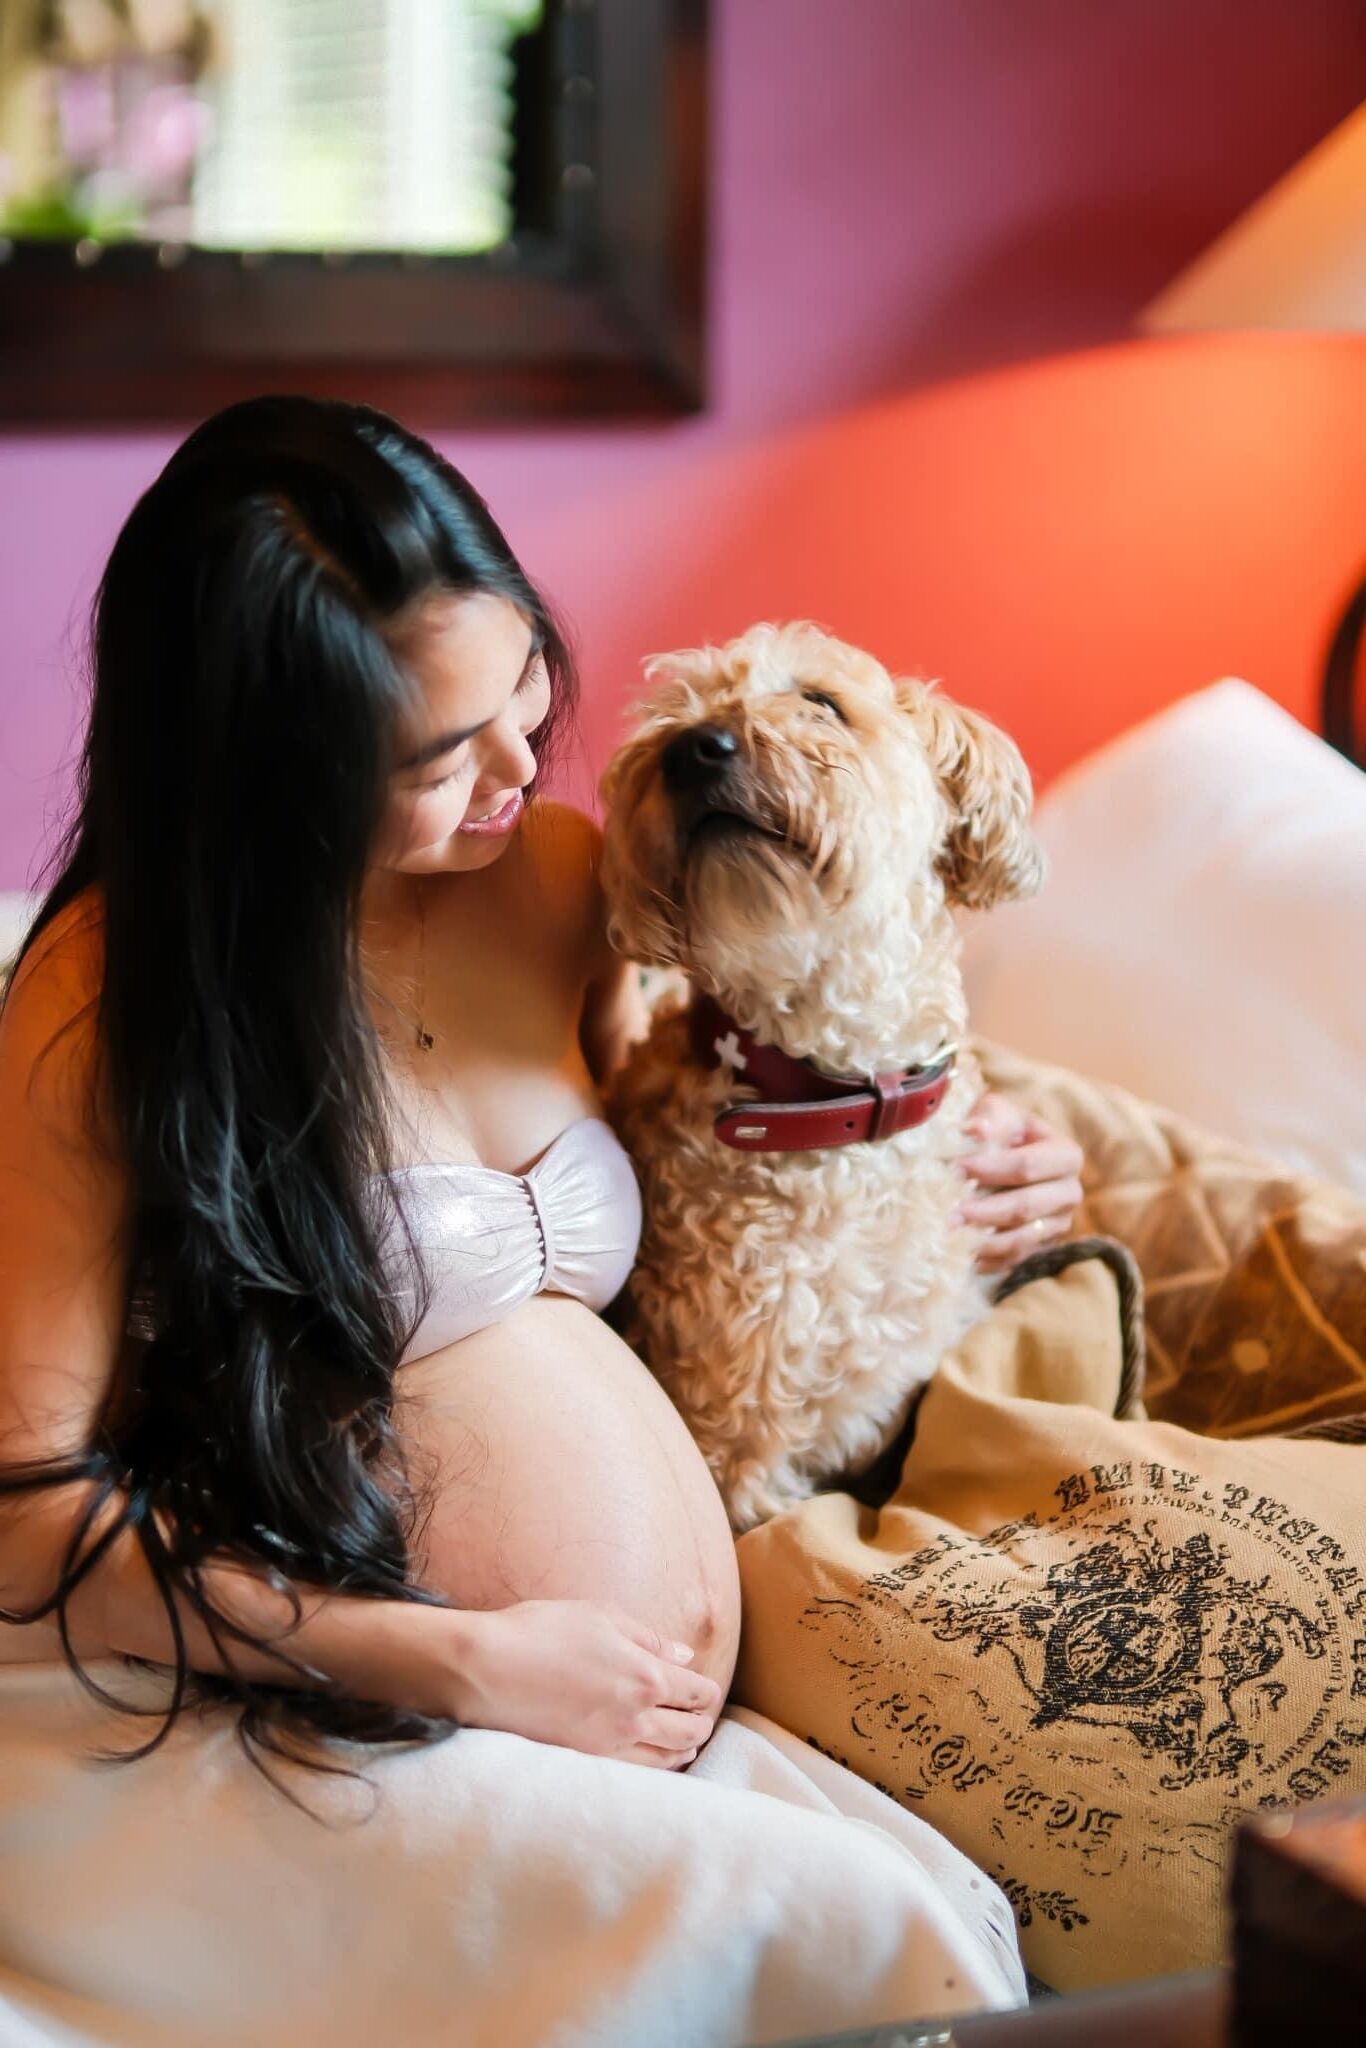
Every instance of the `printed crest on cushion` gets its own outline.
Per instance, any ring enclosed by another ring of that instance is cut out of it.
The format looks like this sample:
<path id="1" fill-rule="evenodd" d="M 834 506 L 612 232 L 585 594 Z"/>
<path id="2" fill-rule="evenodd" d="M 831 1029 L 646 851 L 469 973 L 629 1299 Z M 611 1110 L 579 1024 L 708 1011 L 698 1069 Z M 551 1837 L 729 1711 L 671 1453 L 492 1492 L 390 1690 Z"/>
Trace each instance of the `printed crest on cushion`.
<path id="1" fill-rule="evenodd" d="M 1074 1136 L 1084 1149 L 1086 1201 L 1076 1228 L 1114 1235 L 1135 1253 L 1145 1281 L 1148 1359 L 1145 1401 L 1151 1415 L 1209 1434 L 1238 1437 L 1299 1429 L 1334 1417 L 1366 1412 L 1366 1201 L 1353 1193 L 1309 1180 L 1113 1087 L 979 1041 L 975 1047 L 988 1082 Z"/>
<path id="2" fill-rule="evenodd" d="M 746 1534 L 738 1545 L 746 1621 L 736 1693 L 931 1821 L 1000 1884 L 1015 1906 L 1026 1963 L 1046 1983 L 1069 1990 L 1206 1965 L 1222 1955 L 1225 1860 L 1239 1816 L 1366 1785 L 1366 1450 L 1294 1438 L 1231 1443 L 1109 1414 L 1118 1380 L 1115 1286 L 1095 1265 L 1027 1286 L 962 1342 L 925 1394 L 898 1492 L 878 1511 L 830 1492 Z M 1067 1329 L 1067 1387 L 1075 1396 L 1081 1359 L 1097 1406 L 1019 1398 L 1002 1391 L 1031 1322 Z"/>

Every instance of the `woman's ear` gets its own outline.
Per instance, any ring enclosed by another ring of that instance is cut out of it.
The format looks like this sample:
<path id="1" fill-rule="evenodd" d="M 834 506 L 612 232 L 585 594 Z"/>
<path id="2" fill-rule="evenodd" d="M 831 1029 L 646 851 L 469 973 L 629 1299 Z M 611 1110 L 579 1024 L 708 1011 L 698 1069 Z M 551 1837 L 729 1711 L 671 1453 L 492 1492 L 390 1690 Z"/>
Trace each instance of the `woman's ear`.
<path id="1" fill-rule="evenodd" d="M 1033 785 L 1015 742 L 990 722 L 940 696 L 924 682 L 898 682 L 898 695 L 917 726 L 951 813 L 950 829 L 938 864 L 950 901 L 969 909 L 986 909 L 997 903 L 1031 896 L 1043 881 L 1043 855 L 1029 826 Z"/>

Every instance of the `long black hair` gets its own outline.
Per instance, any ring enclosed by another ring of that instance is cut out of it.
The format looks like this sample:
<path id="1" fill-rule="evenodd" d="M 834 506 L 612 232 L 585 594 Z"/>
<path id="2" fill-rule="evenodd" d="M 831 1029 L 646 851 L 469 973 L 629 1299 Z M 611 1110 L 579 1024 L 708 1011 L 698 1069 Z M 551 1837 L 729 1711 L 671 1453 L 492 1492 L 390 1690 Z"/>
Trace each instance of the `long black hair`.
<path id="1" fill-rule="evenodd" d="M 130 1289 L 154 1303 L 155 1329 L 131 1385 L 111 1394 L 81 1455 L 6 1470 L 0 1493 L 92 1481 L 82 1525 L 50 1600 L 10 1622 L 56 1615 L 71 1668 L 104 1698 L 73 1650 L 65 1613 L 71 1594 L 118 1532 L 134 1531 L 161 1594 L 176 1652 L 173 1692 L 159 1731 L 129 1757 L 155 1749 L 193 1696 L 235 1697 L 248 1753 L 297 1753 L 310 1732 L 370 1741 L 439 1739 L 454 1724 L 352 1698 L 325 1679 L 303 1689 L 191 1674 L 177 1616 L 181 1597 L 223 1645 L 250 1640 L 209 1599 L 201 1567 L 214 1555 L 233 1555 L 286 1582 L 416 1601 L 409 1559 L 419 1506 L 390 1423 L 395 1371 L 423 1305 L 398 1306 L 365 1182 L 388 1165 L 384 1083 L 359 965 L 359 904 L 412 683 L 394 660 L 385 629 L 434 592 L 499 594 L 525 616 L 545 652 L 553 696 L 536 748 L 542 775 L 573 706 L 575 677 L 562 633 L 476 492 L 432 447 L 382 414 L 356 405 L 284 397 L 253 400 L 222 411 L 190 435 L 135 507 L 116 541 L 97 596 L 92 631 L 93 697 L 73 817 L 25 948 L 86 891 L 103 919 L 103 977 L 96 1018 L 99 1084 L 132 1191 Z M 112 1499 L 118 1520 L 91 1540 Z"/>

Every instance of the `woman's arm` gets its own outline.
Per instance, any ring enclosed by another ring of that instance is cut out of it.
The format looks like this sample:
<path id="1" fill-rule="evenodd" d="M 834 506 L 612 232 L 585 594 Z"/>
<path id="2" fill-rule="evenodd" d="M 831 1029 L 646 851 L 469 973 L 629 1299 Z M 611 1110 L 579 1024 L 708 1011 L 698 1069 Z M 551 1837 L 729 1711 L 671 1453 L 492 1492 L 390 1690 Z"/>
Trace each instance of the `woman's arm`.
<path id="1" fill-rule="evenodd" d="M 184 1600 L 177 1603 L 187 1661 L 198 1672 L 237 1674 L 267 1684 L 318 1685 L 300 1663 L 339 1683 L 356 1698 L 658 1768 L 685 1767 L 711 1733 L 723 1700 L 716 1681 L 686 1668 L 695 1653 L 614 1608 L 585 1600 L 527 1601 L 483 1612 L 343 1595 L 295 1586 L 301 1612 L 296 1626 L 290 1597 L 242 1565 L 209 1563 L 204 1584 L 217 1610 L 254 1636 L 279 1643 L 294 1663 L 284 1664 L 265 1650 L 230 1642 L 226 1661 L 212 1634 Z M 135 1536 L 126 1530 L 67 1604 L 71 1645 L 82 1662 L 116 1653 L 172 1664 L 175 1640 L 164 1604 Z M 16 1568 L 31 1595 L 56 1582 L 56 1564 L 86 1503 L 86 1488 L 66 1488 L 42 1493 L 21 1525 L 18 1542 L 7 1544 L 0 1603 L 10 1605 Z M 42 1658 L 62 1655 L 55 1624 L 35 1624 L 46 1631 Z M 26 1628 L 0 1638 L 7 1648 Z"/>
<path id="2" fill-rule="evenodd" d="M 246 1634 L 280 1646 L 279 1658 L 220 1629 L 217 1638 L 183 1595 L 174 1602 L 188 1666 L 196 1672 L 238 1676 L 263 1684 L 314 1688 L 331 1679 L 355 1697 L 437 1717 L 463 1718 L 464 1691 L 479 1660 L 481 1615 L 439 1607 L 343 1595 L 295 1584 L 299 1621 L 289 1595 L 243 1564 L 211 1558 L 203 1568 L 203 1590 L 214 1611 Z M 65 1613 L 72 1648 L 82 1662 L 123 1654 L 170 1666 L 176 1659 L 175 1635 L 163 1595 L 134 1531 L 124 1527 L 94 1569 L 68 1596 Z M 89 1481 L 43 1488 L 8 1509 L 0 1570 L 0 1604 L 12 1612 L 29 1612 L 48 1601 L 95 1488 Z M 55 1617 L 0 1632 L 0 1663 L 60 1660 L 63 1654 Z M 107 1502 L 81 1545 L 86 1553 L 118 1518 L 119 1498 Z"/>

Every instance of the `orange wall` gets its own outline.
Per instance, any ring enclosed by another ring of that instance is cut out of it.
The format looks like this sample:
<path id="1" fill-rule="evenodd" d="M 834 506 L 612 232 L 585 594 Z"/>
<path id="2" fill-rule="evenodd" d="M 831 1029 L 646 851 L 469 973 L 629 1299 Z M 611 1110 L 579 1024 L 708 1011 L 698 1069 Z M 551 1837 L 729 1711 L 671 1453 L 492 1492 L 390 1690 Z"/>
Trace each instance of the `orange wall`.
<path id="1" fill-rule="evenodd" d="M 639 649 L 727 636 L 757 617 L 813 615 L 896 666 L 941 676 L 950 692 L 989 710 L 1016 734 L 1041 780 L 1155 708 L 1225 673 L 1240 673 L 1313 725 L 1318 671 L 1336 609 L 1366 565 L 1366 340 L 1270 335 L 1123 344 L 991 373 L 860 410 L 702 460 L 674 482 L 666 519 L 646 520 L 617 585 L 614 687 L 599 666 L 586 724 L 590 757 L 600 761 L 611 741 Z M 651 540 L 668 542 L 662 573 L 651 573 Z"/>

